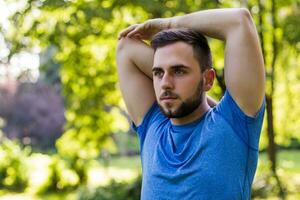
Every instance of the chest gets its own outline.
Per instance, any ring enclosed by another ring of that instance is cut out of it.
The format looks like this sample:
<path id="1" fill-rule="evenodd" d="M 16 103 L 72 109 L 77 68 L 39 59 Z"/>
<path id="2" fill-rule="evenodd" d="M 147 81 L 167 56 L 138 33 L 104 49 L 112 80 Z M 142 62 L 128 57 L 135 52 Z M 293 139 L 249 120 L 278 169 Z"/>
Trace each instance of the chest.
<path id="1" fill-rule="evenodd" d="M 175 142 L 171 140 L 175 138 L 170 136 L 171 133 L 165 129 L 150 129 L 145 140 L 142 152 L 143 174 L 148 179 L 153 179 L 157 178 L 161 180 L 172 181 L 176 182 L 181 181 L 181 182 L 198 183 L 197 186 L 201 182 L 207 186 L 220 188 L 223 184 L 223 182 L 219 180 L 238 182 L 237 180 L 243 180 L 249 160 L 250 154 L 249 150 L 240 140 L 229 126 L 220 128 L 218 125 L 210 125 L 208 129 L 204 123 L 203 127 L 198 128 L 188 136 L 184 137 L 181 137 L 182 147 L 179 151 L 175 146 Z"/>

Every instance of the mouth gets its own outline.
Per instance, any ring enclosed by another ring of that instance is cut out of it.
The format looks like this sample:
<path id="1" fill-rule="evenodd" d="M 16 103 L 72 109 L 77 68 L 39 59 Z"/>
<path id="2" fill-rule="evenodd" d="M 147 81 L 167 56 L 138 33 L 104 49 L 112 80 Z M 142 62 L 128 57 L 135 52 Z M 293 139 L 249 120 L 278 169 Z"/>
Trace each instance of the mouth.
<path id="1" fill-rule="evenodd" d="M 169 103 L 175 102 L 174 101 L 178 98 L 174 97 L 163 97 L 159 99 L 161 100 L 160 101 L 168 104 Z"/>
<path id="2" fill-rule="evenodd" d="M 178 96 L 175 94 L 169 91 L 165 91 L 160 97 L 159 100 L 162 102 L 166 103 L 170 103 L 178 99 Z"/>
<path id="3" fill-rule="evenodd" d="M 160 100 L 174 100 L 178 98 L 175 97 L 161 97 Z"/>

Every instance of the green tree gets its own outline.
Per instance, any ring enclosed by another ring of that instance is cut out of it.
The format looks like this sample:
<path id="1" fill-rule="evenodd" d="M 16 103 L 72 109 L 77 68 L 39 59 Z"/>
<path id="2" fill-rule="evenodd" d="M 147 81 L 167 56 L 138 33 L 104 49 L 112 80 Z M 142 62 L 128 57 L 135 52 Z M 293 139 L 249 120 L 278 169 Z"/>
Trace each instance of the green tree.
<path id="1" fill-rule="evenodd" d="M 79 0 L 75 1 L 53 0 L 40 1 L 36 0 L 28 0 L 25 6 L 12 16 L 10 20 L 14 26 L 7 32 L 2 32 L 10 49 L 10 54 L 5 61 L 9 62 L 12 55 L 23 50 L 29 51 L 35 47 L 40 47 L 45 54 L 51 50 L 53 53 L 42 69 L 47 78 L 50 73 L 55 77 L 48 79 L 62 84 L 62 93 L 65 99 L 66 115 L 67 122 L 64 136 L 58 141 L 57 146 L 61 154 L 71 159 L 75 162 L 79 159 L 87 159 L 96 157 L 101 149 L 106 148 L 113 150 L 113 143 L 110 136 L 111 132 L 125 131 L 129 129 L 124 116 L 120 114 L 125 109 L 118 91 L 115 62 L 115 51 L 118 32 L 130 24 L 142 22 L 147 19 L 155 17 L 169 17 L 175 15 L 180 15 L 202 9 L 247 6 L 254 17 L 260 37 L 265 61 L 267 76 L 266 94 L 267 108 L 266 122 L 263 131 L 261 142 L 261 149 L 269 149 L 272 171 L 276 173 L 276 143 L 283 145 L 288 145 L 291 138 L 300 138 L 300 134 L 297 134 L 300 127 L 300 109 L 296 106 L 300 87 L 299 53 L 300 45 L 299 40 L 300 36 L 299 25 L 299 0 L 268 0 L 264 1 L 256 0 L 231 1 L 207 0 L 198 1 L 182 0 L 175 1 L 167 0 L 158 1 L 124 0 L 99 1 Z M 223 80 L 224 44 L 214 40 L 210 40 L 214 58 L 214 66 L 217 72 L 217 86 L 211 92 L 212 97 L 219 98 L 226 88 Z"/>

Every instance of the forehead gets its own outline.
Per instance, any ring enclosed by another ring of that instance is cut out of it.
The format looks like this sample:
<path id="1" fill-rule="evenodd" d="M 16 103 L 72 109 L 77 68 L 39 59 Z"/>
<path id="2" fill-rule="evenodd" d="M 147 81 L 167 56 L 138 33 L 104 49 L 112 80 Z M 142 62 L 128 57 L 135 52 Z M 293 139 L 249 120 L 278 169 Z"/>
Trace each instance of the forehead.
<path id="1" fill-rule="evenodd" d="M 155 53 L 154 56 L 154 60 L 153 67 L 168 68 L 175 65 L 182 65 L 187 66 L 193 68 L 195 67 L 199 68 L 199 66 L 198 62 L 195 58 L 194 56 L 193 47 L 190 45 L 186 43 L 182 42 L 175 42 L 177 43 L 170 44 L 163 47 L 158 48 Z"/>

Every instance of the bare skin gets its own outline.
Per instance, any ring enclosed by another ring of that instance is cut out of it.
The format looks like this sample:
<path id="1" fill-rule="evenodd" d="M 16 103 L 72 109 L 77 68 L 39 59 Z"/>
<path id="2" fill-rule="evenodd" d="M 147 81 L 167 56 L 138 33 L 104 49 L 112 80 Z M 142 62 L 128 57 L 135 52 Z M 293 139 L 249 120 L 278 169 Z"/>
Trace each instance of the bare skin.
<path id="1" fill-rule="evenodd" d="M 178 42 L 158 49 L 157 50 L 154 56 L 154 62 L 152 70 L 153 72 L 153 83 L 157 100 L 163 109 L 167 112 L 175 113 L 178 109 L 182 102 L 184 102 L 199 90 L 205 92 L 209 90 L 213 84 L 214 77 L 215 75 L 213 70 L 208 70 L 203 73 L 201 71 L 198 63 L 193 54 L 193 48 L 189 45 L 183 42 Z M 204 100 L 206 95 L 202 94 L 202 103 L 190 114 L 180 118 L 171 118 L 173 124 L 185 124 L 196 120 L 204 114 L 209 108 L 208 102 Z M 164 96 L 165 91 L 167 91 L 175 95 Z M 202 81 L 202 88 L 198 88 L 201 81 Z"/>
<path id="2" fill-rule="evenodd" d="M 228 90 L 231 95 L 246 115 L 251 116 L 255 116 L 262 104 L 264 96 L 264 91 L 265 75 L 262 55 L 256 30 L 251 17 L 248 11 L 244 9 L 216 9 L 196 12 L 179 17 L 149 20 L 141 24 L 132 25 L 120 33 L 120 39 L 117 51 L 117 58 L 118 72 L 122 94 L 129 113 L 136 125 L 140 124 L 144 116 L 152 104 L 156 100 L 166 109 L 171 111 L 177 109 L 179 104 L 193 94 L 200 80 L 203 80 L 204 100 L 208 97 L 204 94 L 211 89 L 215 75 L 213 70 L 209 70 L 202 73 L 197 73 L 198 66 L 193 59 L 184 54 L 190 50 L 188 45 L 178 44 L 173 44 L 173 49 L 168 46 L 159 48 L 154 55 L 154 51 L 140 40 L 150 40 L 154 34 L 162 30 L 173 28 L 190 28 L 198 31 L 207 36 L 225 41 L 225 83 Z M 203 115 L 209 107 L 207 101 L 203 101 L 200 106 L 191 114 L 182 118 L 171 118 L 172 124 L 184 124 L 195 120 Z M 173 67 L 179 64 L 185 64 L 188 68 L 184 75 L 178 77 Z M 166 100 L 160 98 L 161 94 L 167 90 L 172 91 L 178 98 Z M 157 77 L 152 75 L 152 69 L 156 67 L 162 68 L 162 77 Z"/>

